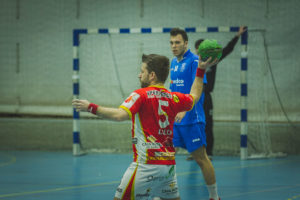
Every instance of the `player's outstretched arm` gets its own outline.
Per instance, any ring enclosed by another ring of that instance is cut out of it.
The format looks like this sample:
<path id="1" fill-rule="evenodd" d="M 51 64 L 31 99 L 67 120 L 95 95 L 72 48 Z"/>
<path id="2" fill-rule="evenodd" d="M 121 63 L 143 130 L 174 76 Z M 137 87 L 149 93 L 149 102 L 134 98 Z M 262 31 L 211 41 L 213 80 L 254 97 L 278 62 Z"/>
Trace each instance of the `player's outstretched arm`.
<path id="1" fill-rule="evenodd" d="M 103 118 L 112 120 L 117 121 L 122 121 L 130 119 L 130 117 L 128 113 L 124 110 L 120 108 L 110 108 L 97 105 L 89 102 L 90 101 L 84 100 L 76 99 L 72 101 L 73 108 L 74 107 L 78 113 L 79 111 L 84 112 L 89 112 Z"/>
<path id="2" fill-rule="evenodd" d="M 202 93 L 203 87 L 203 79 L 205 72 L 206 68 L 210 67 L 217 64 L 218 60 L 217 58 L 213 61 L 210 60 L 212 59 L 211 57 L 206 60 L 206 62 L 204 62 L 202 61 L 200 55 L 199 57 L 199 61 L 197 70 L 195 79 L 192 86 L 190 94 L 194 97 L 195 103 L 199 100 Z"/>
<path id="3" fill-rule="evenodd" d="M 222 55 L 220 59 L 220 61 L 222 60 L 230 54 L 234 49 L 234 48 L 238 41 L 240 36 L 246 31 L 247 31 L 247 27 L 243 26 L 242 25 L 239 29 L 239 30 L 235 36 L 231 41 L 229 41 L 227 45 L 223 48 Z"/>

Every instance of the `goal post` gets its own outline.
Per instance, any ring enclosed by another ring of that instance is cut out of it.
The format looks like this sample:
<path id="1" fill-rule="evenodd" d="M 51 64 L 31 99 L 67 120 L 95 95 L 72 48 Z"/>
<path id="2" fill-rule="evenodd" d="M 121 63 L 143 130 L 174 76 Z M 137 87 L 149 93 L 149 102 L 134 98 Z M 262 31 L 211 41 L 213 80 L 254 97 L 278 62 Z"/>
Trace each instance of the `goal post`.
<path id="1" fill-rule="evenodd" d="M 240 89 L 241 93 L 241 101 L 240 109 L 241 107 L 240 116 L 241 123 L 240 132 L 241 136 L 240 141 L 240 158 L 243 160 L 247 159 L 248 157 L 247 137 L 248 133 L 248 122 L 247 124 L 248 118 L 247 100 L 248 94 L 248 84 L 247 80 L 248 62 L 248 54 L 247 50 L 248 38 L 248 31 L 247 31 L 242 34 L 241 39 L 242 50 L 241 55 L 241 76 L 240 74 L 241 81 L 240 79 L 241 87 Z"/>
<path id="2" fill-rule="evenodd" d="M 87 34 L 87 35 L 92 34 L 148 34 L 163 33 L 169 34 L 171 27 L 146 27 L 142 28 L 110 28 L 88 29 L 73 29 L 73 74 L 72 78 L 73 84 L 73 99 L 79 98 L 80 92 L 80 78 L 79 74 L 80 68 L 80 59 L 79 54 L 80 40 L 80 36 Z M 241 87 L 240 85 L 241 90 L 240 121 L 241 119 L 240 136 L 240 155 L 241 159 L 248 159 L 247 142 L 248 126 L 247 121 L 248 117 L 247 106 L 248 87 L 247 82 L 247 78 L 248 60 L 247 55 L 248 35 L 248 31 L 245 31 L 241 37 L 241 44 L 242 48 L 241 55 Z M 80 114 L 73 107 L 73 155 L 76 156 L 82 155 L 85 152 L 81 149 L 80 132 Z M 239 26 L 234 26 L 230 27 L 226 26 L 220 26 L 218 27 L 190 27 L 182 28 L 188 33 L 207 33 L 230 32 L 239 32 Z"/>

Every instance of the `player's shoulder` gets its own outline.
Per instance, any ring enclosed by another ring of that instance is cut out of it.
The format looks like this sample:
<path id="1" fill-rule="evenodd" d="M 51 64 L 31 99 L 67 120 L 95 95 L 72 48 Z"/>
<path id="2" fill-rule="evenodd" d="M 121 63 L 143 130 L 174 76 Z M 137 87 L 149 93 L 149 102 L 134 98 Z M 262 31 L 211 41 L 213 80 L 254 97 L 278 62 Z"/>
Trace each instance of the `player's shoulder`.
<path id="1" fill-rule="evenodd" d="M 199 60 L 199 56 L 197 54 L 193 53 L 192 52 L 192 56 L 191 56 L 194 61 L 198 61 Z"/>
<path id="2" fill-rule="evenodd" d="M 137 89 L 131 93 L 135 93 L 141 95 L 146 93 L 149 89 L 150 88 L 145 87 L 147 88 L 141 88 Z"/>
<path id="3" fill-rule="evenodd" d="M 191 51 L 190 49 L 187 54 L 187 60 L 189 60 L 191 62 L 198 62 L 199 58 L 199 56 Z"/>
<path id="4" fill-rule="evenodd" d="M 194 53 L 189 49 L 188 50 L 186 53 L 186 57 L 187 56 L 191 58 L 198 57 L 198 55 Z"/>

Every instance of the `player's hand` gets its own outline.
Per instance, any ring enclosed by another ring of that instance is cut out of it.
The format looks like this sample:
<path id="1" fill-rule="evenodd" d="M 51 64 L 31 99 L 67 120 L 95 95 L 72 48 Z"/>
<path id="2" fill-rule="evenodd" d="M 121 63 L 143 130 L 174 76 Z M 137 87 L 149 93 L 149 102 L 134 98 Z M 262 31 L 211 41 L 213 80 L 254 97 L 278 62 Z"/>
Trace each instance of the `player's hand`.
<path id="1" fill-rule="evenodd" d="M 86 100 L 75 99 L 72 101 L 72 105 L 76 110 L 77 112 L 81 111 L 86 112 L 88 111 L 88 108 L 90 104 L 90 102 Z"/>
<path id="2" fill-rule="evenodd" d="M 214 61 L 210 61 L 212 60 L 212 57 L 209 57 L 205 62 L 201 60 L 201 56 L 199 54 L 199 59 L 198 66 L 200 69 L 204 69 L 205 70 L 207 68 L 217 64 L 219 61 L 219 60 L 217 57 Z"/>
<path id="3" fill-rule="evenodd" d="M 180 123 L 186 114 L 185 110 L 184 112 L 180 112 L 176 115 L 175 119 L 175 123 L 176 122 Z"/>
<path id="4" fill-rule="evenodd" d="M 237 34 L 238 38 L 239 37 L 247 30 L 247 27 L 245 26 L 241 26 L 239 29 L 238 33 Z"/>

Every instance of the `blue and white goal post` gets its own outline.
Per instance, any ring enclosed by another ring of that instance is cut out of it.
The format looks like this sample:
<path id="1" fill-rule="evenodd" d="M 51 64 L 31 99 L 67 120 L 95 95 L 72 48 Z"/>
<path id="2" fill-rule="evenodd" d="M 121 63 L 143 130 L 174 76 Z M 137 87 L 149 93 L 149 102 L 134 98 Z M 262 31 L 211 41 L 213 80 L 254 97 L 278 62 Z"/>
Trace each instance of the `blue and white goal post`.
<path id="1" fill-rule="evenodd" d="M 147 34 L 164 33 L 169 34 L 171 27 L 155 28 L 110 28 L 88 29 L 73 29 L 73 74 L 72 78 L 73 82 L 73 99 L 78 98 L 80 94 L 79 85 L 79 75 L 80 65 L 79 56 L 80 36 L 83 34 Z M 248 35 L 248 31 L 245 31 L 241 37 L 241 43 L 242 47 L 241 56 L 241 110 L 240 118 L 241 122 L 240 152 L 240 156 L 243 160 L 248 158 L 247 147 L 247 133 L 248 129 L 247 118 L 247 98 L 248 94 L 247 89 L 247 74 L 248 64 L 247 53 Z M 81 149 L 80 134 L 80 114 L 73 107 L 73 155 L 76 156 L 84 154 Z M 201 33 L 234 32 L 239 32 L 239 26 L 231 27 L 219 27 L 190 27 L 182 28 L 188 33 Z"/>

